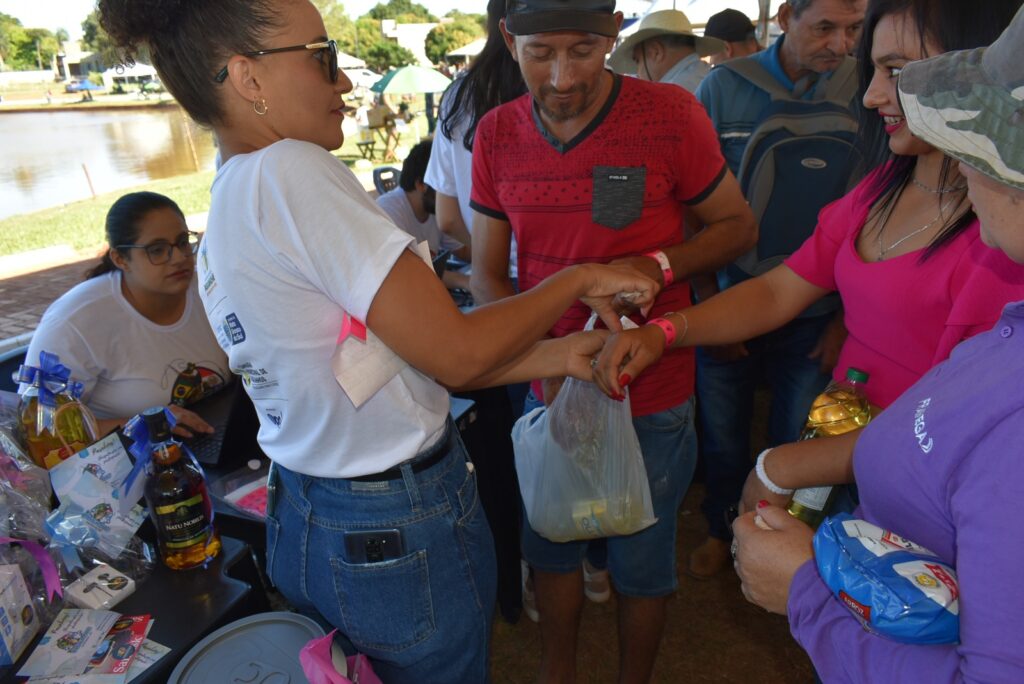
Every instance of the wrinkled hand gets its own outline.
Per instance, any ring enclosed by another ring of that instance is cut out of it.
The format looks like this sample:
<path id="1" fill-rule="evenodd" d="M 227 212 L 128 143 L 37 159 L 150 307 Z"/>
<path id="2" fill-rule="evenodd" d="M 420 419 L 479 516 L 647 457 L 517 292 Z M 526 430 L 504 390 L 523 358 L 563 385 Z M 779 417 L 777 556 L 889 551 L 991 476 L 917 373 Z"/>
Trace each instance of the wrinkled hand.
<path id="1" fill-rule="evenodd" d="M 615 331 L 622 330 L 616 306 L 622 306 L 622 299 L 620 295 L 628 293 L 639 293 L 629 301 L 635 306 L 641 308 L 651 305 L 660 290 L 658 281 L 629 266 L 617 266 L 593 264 L 586 264 L 579 267 L 583 272 L 586 285 L 584 292 L 580 299 L 594 310 L 609 329 Z"/>
<path id="2" fill-rule="evenodd" d="M 708 353 L 713 359 L 719 362 L 728 362 L 737 361 L 750 355 L 744 343 L 729 344 L 703 347 L 704 351 Z"/>
<path id="3" fill-rule="evenodd" d="M 644 325 L 637 328 L 616 333 L 609 337 L 598 357 L 594 370 L 594 380 L 607 395 L 614 398 L 624 395 L 624 387 L 634 379 L 645 369 L 659 360 L 665 348 L 665 332 L 653 325 Z"/>
<path id="4" fill-rule="evenodd" d="M 733 525 L 733 532 L 736 543 L 736 550 L 734 566 L 741 581 L 741 590 L 747 600 L 773 613 L 786 615 L 790 585 L 797 570 L 807 561 L 813 558 L 813 530 L 780 507 L 768 505 L 761 507 L 738 518 Z M 755 523 L 754 516 L 759 514 L 770 529 L 761 529 Z"/>
<path id="5" fill-rule="evenodd" d="M 845 325 L 843 313 L 839 312 L 826 326 L 816 345 L 807 356 L 812 359 L 819 359 L 821 372 L 826 375 L 831 375 L 838 361 L 841 350 L 848 336 L 848 331 Z"/>
<path id="6" fill-rule="evenodd" d="M 593 368 L 591 362 L 594 357 L 599 353 L 607 339 L 611 334 L 608 330 L 601 329 L 576 333 L 559 339 L 559 343 L 565 346 L 566 360 L 566 375 L 589 382 L 593 382 Z M 551 400 L 552 402 L 562 383 L 559 383 L 558 388 L 554 388 Z M 544 390 L 546 403 L 551 404 L 547 401 L 548 387 L 545 383 Z"/>
<path id="7" fill-rule="evenodd" d="M 177 422 L 171 433 L 186 438 L 190 438 L 198 434 L 211 434 L 215 431 L 214 428 L 194 412 L 179 406 L 172 404 L 167 407 Z"/>
<path id="8" fill-rule="evenodd" d="M 782 495 L 776 494 L 767 489 L 752 468 L 744 484 L 739 509 L 741 515 L 756 508 L 758 501 L 765 500 L 774 506 L 785 507 L 789 502 L 792 495 Z"/>

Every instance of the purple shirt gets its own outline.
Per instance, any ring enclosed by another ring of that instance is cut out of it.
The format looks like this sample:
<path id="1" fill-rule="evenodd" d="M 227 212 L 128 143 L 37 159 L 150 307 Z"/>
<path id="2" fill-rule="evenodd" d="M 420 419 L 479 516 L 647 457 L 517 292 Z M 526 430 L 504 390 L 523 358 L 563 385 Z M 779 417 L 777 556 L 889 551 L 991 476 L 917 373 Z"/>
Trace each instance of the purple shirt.
<path id="1" fill-rule="evenodd" d="M 948 361 L 934 367 L 866 428 L 854 452 L 854 469 L 862 501 L 856 516 L 895 532 L 934 551 L 944 562 L 956 567 L 960 588 L 960 645 L 928 646 L 902 644 L 868 633 L 844 606 L 830 596 L 812 561 L 799 568 L 791 586 L 788 610 L 792 633 L 809 654 L 824 682 L 1024 682 L 1024 545 L 1017 515 L 1024 488 L 1024 301 L 1008 305 L 993 329 L 957 345 Z"/>

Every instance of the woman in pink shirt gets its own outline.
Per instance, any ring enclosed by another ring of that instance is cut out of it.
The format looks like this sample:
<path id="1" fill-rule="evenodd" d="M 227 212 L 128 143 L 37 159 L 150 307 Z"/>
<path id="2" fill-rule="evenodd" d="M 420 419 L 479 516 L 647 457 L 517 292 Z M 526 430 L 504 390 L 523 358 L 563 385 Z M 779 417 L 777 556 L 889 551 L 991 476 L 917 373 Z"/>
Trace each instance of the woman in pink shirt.
<path id="1" fill-rule="evenodd" d="M 944 152 L 912 135 L 905 123 L 896 92 L 896 78 L 905 63 L 952 49 L 966 49 L 989 44 L 1010 21 L 1020 0 L 994 0 L 984 20 L 964 22 L 955 13 L 930 11 L 929 1 L 877 0 L 894 19 L 861 40 L 863 104 L 868 111 L 862 130 L 881 164 L 846 196 L 822 209 L 815 233 L 781 266 L 732 288 L 700 304 L 612 337 L 606 345 L 596 367 L 598 380 L 607 392 L 617 393 L 670 346 L 716 345 L 743 341 L 782 326 L 823 295 L 838 290 L 845 306 L 845 323 L 849 333 L 833 373 L 840 379 L 851 365 L 871 374 L 865 390 L 873 403 L 884 408 L 928 370 L 947 357 L 955 344 L 994 325 L 1004 304 L 1024 297 L 1024 270 L 1001 253 L 985 246 L 980 239 L 978 222 L 967 198 L 965 180 Z"/>

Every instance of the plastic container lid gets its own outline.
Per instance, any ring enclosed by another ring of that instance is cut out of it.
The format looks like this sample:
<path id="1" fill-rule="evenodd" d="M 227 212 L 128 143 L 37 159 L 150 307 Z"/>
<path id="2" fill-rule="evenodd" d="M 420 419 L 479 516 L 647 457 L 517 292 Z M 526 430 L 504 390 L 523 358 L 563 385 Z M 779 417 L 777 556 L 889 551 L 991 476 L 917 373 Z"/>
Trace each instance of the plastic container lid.
<path id="1" fill-rule="evenodd" d="M 869 374 L 866 372 L 854 367 L 849 367 L 846 374 L 847 379 L 853 382 L 862 383 L 866 383 L 869 378 Z"/>
<path id="2" fill-rule="evenodd" d="M 190 649 L 171 674 L 168 684 L 208 684 L 216 682 L 252 682 L 277 681 L 298 683 L 307 681 L 299 662 L 299 653 L 309 640 L 326 635 L 320 625 L 310 618 L 290 612 L 269 612 L 250 616 L 231 623 L 210 634 Z"/>

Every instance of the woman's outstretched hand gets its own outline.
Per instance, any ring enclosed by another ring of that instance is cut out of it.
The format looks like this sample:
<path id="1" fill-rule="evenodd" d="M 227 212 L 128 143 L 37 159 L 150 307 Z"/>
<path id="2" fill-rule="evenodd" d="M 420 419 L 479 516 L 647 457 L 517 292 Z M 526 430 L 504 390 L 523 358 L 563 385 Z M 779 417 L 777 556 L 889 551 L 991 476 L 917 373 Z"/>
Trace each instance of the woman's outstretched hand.
<path id="1" fill-rule="evenodd" d="M 609 329 L 615 331 L 621 330 L 618 311 L 622 309 L 624 301 L 638 307 L 644 307 L 652 303 L 660 290 L 660 284 L 630 266 L 617 266 L 593 264 L 585 264 L 578 267 L 582 271 L 585 285 L 580 299 L 594 310 Z"/>
<path id="2" fill-rule="evenodd" d="M 594 380 L 605 393 L 612 397 L 624 395 L 624 388 L 645 369 L 659 360 L 665 348 L 665 334 L 659 327 L 652 325 L 644 325 L 634 329 L 617 332 L 609 337 L 598 357 L 594 369 Z"/>

